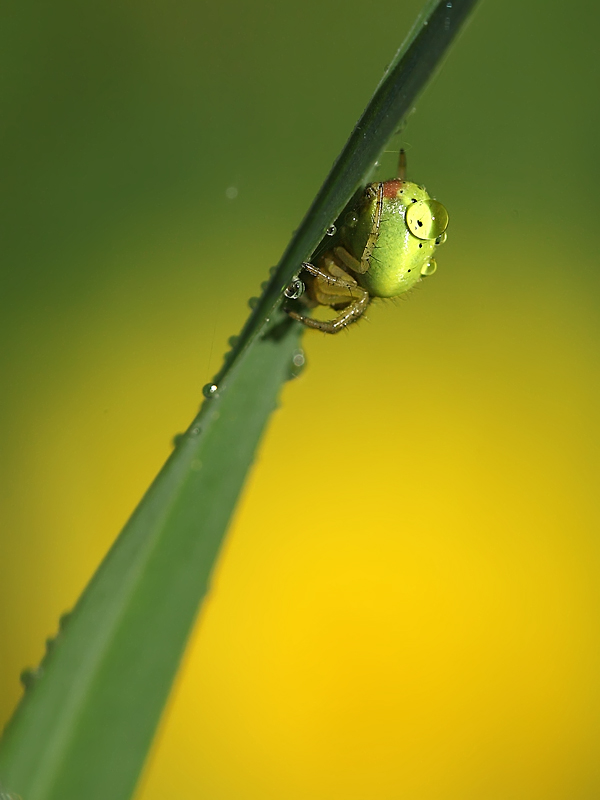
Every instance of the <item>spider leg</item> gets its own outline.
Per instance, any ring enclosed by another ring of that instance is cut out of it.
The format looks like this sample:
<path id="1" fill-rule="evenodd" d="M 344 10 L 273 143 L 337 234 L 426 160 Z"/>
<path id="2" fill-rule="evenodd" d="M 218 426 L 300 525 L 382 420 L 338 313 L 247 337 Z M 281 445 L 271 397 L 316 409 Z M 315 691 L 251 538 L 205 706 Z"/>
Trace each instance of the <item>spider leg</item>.
<path id="1" fill-rule="evenodd" d="M 324 262 L 330 273 L 308 262 L 303 264 L 303 268 L 314 277 L 312 293 L 319 304 L 333 307 L 341 305 L 346 305 L 338 316 L 330 320 L 318 320 L 311 317 L 291 310 L 287 312 L 291 317 L 309 327 L 329 333 L 335 333 L 344 328 L 363 314 L 368 305 L 370 298 L 367 292 L 349 275 L 330 258 L 325 257 Z"/>

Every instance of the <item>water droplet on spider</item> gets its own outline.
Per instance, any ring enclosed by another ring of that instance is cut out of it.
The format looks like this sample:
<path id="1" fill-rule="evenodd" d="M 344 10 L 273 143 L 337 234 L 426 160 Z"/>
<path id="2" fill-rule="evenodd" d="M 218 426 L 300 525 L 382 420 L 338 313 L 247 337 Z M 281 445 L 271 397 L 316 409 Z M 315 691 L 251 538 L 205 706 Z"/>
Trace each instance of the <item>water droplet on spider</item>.
<path id="1" fill-rule="evenodd" d="M 211 383 L 205 385 L 202 390 L 204 397 L 209 398 L 215 397 L 218 391 L 218 387 L 215 383 Z"/>
<path id="2" fill-rule="evenodd" d="M 201 427 L 199 426 L 195 426 L 191 428 L 189 432 L 191 436 L 198 436 L 201 432 Z"/>
<path id="3" fill-rule="evenodd" d="M 231 200 L 236 199 L 239 193 L 239 191 L 237 187 L 231 186 L 226 189 L 225 194 L 227 198 Z"/>
<path id="4" fill-rule="evenodd" d="M 176 434 L 175 434 L 172 439 L 172 446 L 175 448 L 181 443 L 185 435 L 185 434 L 180 432 Z"/>
<path id="5" fill-rule="evenodd" d="M 289 285 L 284 292 L 285 297 L 292 300 L 297 299 L 304 293 L 305 289 L 305 284 L 299 278 L 295 278 Z"/>
<path id="6" fill-rule="evenodd" d="M 260 287 L 261 289 L 261 291 L 265 291 L 265 290 L 269 285 L 270 282 L 269 281 L 266 281 L 262 282 Z"/>
<path id="7" fill-rule="evenodd" d="M 327 236 L 333 236 L 337 233 L 337 229 L 335 225 L 330 225 L 326 232 Z"/>
<path id="8" fill-rule="evenodd" d="M 233 348 L 236 347 L 240 339 L 240 337 L 236 335 L 237 336 L 232 336 L 226 341 L 228 341 L 228 345 Z"/>
<path id="9" fill-rule="evenodd" d="M 251 297 L 248 301 L 248 305 L 251 309 L 255 309 L 257 306 L 259 302 L 259 298 L 257 297 Z"/>
<path id="10" fill-rule="evenodd" d="M 269 270 L 269 275 L 272 276 L 274 275 L 278 268 L 277 266 L 272 266 Z"/>

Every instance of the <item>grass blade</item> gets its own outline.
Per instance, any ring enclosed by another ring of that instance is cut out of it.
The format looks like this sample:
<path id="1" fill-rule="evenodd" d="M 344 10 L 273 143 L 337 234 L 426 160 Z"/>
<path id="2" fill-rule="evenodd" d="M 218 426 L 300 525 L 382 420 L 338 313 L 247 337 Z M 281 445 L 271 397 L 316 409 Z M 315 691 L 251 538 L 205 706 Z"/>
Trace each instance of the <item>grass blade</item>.
<path id="1" fill-rule="evenodd" d="M 266 421 L 274 407 L 282 382 L 289 378 L 293 352 L 297 347 L 297 331 L 288 324 L 283 338 L 267 337 L 256 345 L 230 377 L 226 391 L 207 402 L 157 477 L 70 616 L 38 682 L 27 693 L 6 737 L 0 762 L 3 785 L 30 800 L 53 798 L 128 798 L 132 792 L 198 608 L 198 601 L 207 591 L 210 574 L 227 524 Z"/>
<path id="2" fill-rule="evenodd" d="M 477 0 L 428 3 L 425 12 L 393 62 L 284 255 L 277 270 L 243 330 L 239 342 L 215 379 L 216 392 L 206 402 L 141 502 L 81 598 L 8 727 L 0 752 L 1 787 L 28 800 L 127 800 L 134 789 L 200 603 L 207 590 L 213 565 L 248 469 L 282 383 L 290 377 L 301 330 L 280 311 L 282 292 L 303 260 L 309 257 L 373 164 L 438 64 Z"/>

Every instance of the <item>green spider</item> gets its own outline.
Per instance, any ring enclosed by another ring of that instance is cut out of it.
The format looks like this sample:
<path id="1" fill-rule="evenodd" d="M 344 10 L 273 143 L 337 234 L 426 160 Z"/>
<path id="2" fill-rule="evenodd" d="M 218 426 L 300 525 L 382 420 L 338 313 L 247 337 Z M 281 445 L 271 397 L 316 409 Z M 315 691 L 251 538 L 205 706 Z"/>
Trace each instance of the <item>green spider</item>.
<path id="1" fill-rule="evenodd" d="M 396 297 L 406 292 L 424 277 L 434 274 L 437 265 L 433 257 L 435 247 L 446 240 L 448 214 L 443 205 L 431 197 L 423 187 L 406 180 L 406 155 L 401 149 L 397 178 L 367 186 L 356 206 L 345 214 L 339 233 L 333 226 L 328 233 L 336 235 L 336 245 L 321 255 L 316 264 L 304 262 L 301 269 L 308 275 L 294 281 L 286 291 L 287 298 L 298 299 L 307 307 L 326 306 L 340 312 L 334 319 L 319 320 L 292 309 L 285 309 L 291 317 L 309 327 L 335 334 L 362 316 L 373 297 Z"/>

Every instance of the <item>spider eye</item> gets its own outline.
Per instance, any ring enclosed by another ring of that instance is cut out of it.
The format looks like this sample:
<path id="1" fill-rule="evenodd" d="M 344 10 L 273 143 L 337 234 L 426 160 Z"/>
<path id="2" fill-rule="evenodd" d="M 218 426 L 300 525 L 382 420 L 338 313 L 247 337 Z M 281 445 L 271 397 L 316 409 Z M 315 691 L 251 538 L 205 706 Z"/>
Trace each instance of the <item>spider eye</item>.
<path id="1" fill-rule="evenodd" d="M 428 199 L 430 200 L 416 202 L 407 208 L 406 215 L 406 223 L 410 231 L 418 238 L 424 240 L 436 239 L 442 235 L 448 226 L 448 214 L 444 206 L 436 200 Z"/>

